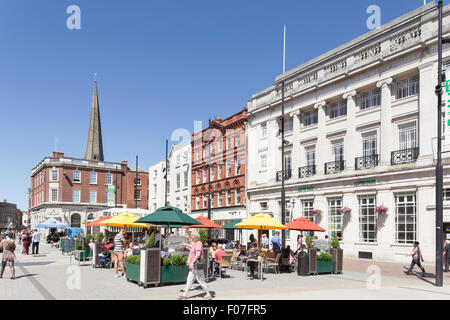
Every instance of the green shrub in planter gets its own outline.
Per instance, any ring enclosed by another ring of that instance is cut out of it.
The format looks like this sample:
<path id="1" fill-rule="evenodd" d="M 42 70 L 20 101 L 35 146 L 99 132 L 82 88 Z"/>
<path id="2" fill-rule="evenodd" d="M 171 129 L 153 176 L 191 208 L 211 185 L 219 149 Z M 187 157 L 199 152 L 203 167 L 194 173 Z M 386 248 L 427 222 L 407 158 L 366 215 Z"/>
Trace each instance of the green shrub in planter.
<path id="1" fill-rule="evenodd" d="M 153 233 L 152 232 L 146 244 L 147 249 L 148 248 L 152 248 L 154 246 L 155 242 L 155 234 Z"/>
<path id="2" fill-rule="evenodd" d="M 168 266 L 172 265 L 172 262 L 170 258 L 162 258 L 162 265 L 164 266 Z"/>
<path id="3" fill-rule="evenodd" d="M 308 248 L 313 248 L 313 240 L 311 236 L 309 235 L 307 235 L 305 241 Z"/>
<path id="4" fill-rule="evenodd" d="M 183 256 L 182 259 L 182 263 L 185 264 L 186 264 L 188 260 L 188 256 Z"/>
<path id="5" fill-rule="evenodd" d="M 131 255 L 126 258 L 126 262 L 132 264 L 140 265 L 140 255 Z"/>
<path id="6" fill-rule="evenodd" d="M 183 259 L 181 255 L 176 254 L 171 257 L 171 264 L 175 266 L 178 266 L 183 264 Z"/>
<path id="7" fill-rule="evenodd" d="M 317 257 L 317 261 L 332 261 L 332 255 L 328 253 L 324 252 L 320 252 L 320 253 Z"/>
<path id="8" fill-rule="evenodd" d="M 100 231 L 97 235 L 97 242 L 102 242 L 104 238 L 104 234 L 101 232 Z"/>
<path id="9" fill-rule="evenodd" d="M 208 239 L 208 233 L 204 230 L 200 230 L 199 233 L 200 237 L 200 241 L 204 244 Z"/>
<path id="10" fill-rule="evenodd" d="M 340 246 L 338 237 L 336 237 L 332 240 L 331 245 L 331 247 L 334 248 L 339 248 Z"/>
<path id="11" fill-rule="evenodd" d="M 90 243 L 90 241 L 95 237 L 91 234 L 88 234 L 86 237 L 86 242 L 89 243 Z"/>
<path id="12" fill-rule="evenodd" d="M 75 248 L 77 249 L 75 250 L 82 250 L 82 243 L 80 242 L 76 242 Z"/>

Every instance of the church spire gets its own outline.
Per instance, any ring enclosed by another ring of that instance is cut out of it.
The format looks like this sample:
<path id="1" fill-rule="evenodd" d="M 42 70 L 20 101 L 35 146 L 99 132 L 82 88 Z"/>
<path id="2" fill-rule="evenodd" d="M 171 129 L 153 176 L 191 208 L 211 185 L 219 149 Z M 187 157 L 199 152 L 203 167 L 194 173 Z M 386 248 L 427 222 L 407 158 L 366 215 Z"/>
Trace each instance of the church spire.
<path id="1" fill-rule="evenodd" d="M 101 124 L 100 117 L 99 104 L 98 100 L 97 83 L 95 79 L 94 86 L 94 90 L 90 122 L 86 151 L 85 155 L 85 159 L 89 160 L 98 161 L 104 161 L 103 148 L 102 143 Z"/>

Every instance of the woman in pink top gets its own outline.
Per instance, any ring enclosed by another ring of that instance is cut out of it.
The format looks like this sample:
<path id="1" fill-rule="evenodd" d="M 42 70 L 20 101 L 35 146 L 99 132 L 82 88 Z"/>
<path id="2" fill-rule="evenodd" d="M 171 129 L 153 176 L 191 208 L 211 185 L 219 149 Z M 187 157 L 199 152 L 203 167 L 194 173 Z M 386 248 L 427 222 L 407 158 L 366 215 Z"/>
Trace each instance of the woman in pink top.
<path id="1" fill-rule="evenodd" d="M 424 267 L 421 265 L 421 261 L 423 262 L 424 260 L 422 256 L 421 251 L 419 247 L 419 242 L 417 241 L 414 242 L 414 247 L 412 253 L 409 255 L 407 256 L 412 256 L 412 261 L 409 269 L 403 273 L 410 274 L 414 266 L 415 265 L 416 265 L 421 269 L 422 273 L 422 277 L 425 277 L 426 275 Z"/>
<path id="2" fill-rule="evenodd" d="M 195 266 L 195 262 L 200 259 L 204 259 L 203 249 L 203 245 L 200 239 L 200 235 L 195 231 L 191 233 L 190 238 L 191 243 L 190 244 L 191 248 L 189 254 L 187 264 L 189 267 L 189 272 L 185 289 L 184 288 L 184 293 L 179 295 L 179 299 L 186 299 L 188 294 L 189 290 L 191 290 L 195 279 L 200 284 L 203 290 L 205 290 L 206 294 L 204 297 L 205 300 L 211 300 L 211 295 L 208 289 L 203 269 L 197 269 Z"/>

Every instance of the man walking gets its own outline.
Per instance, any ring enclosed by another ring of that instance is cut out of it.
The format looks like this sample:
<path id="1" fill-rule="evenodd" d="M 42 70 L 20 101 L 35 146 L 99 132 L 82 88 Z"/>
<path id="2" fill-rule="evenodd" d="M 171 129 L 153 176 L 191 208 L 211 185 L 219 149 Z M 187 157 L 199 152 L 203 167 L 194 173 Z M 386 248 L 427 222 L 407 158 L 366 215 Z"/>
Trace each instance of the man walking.
<path id="1" fill-rule="evenodd" d="M 279 231 L 276 231 L 275 236 L 271 238 L 272 248 L 275 253 L 275 254 L 280 253 L 281 253 L 281 242 L 280 235 Z"/>
<path id="2" fill-rule="evenodd" d="M 425 277 L 425 270 L 421 264 L 421 260 L 423 262 L 424 260 L 422 256 L 421 251 L 419 247 L 419 242 L 417 241 L 414 242 L 414 247 L 411 255 L 412 257 L 412 261 L 408 271 L 404 271 L 404 273 L 409 275 L 411 272 L 414 266 L 415 265 L 416 265 L 421 269 L 422 273 L 421 277 Z"/>
<path id="3" fill-rule="evenodd" d="M 35 229 L 32 236 L 32 254 L 38 254 L 39 252 L 40 234 L 37 229 Z"/>
<path id="4" fill-rule="evenodd" d="M 444 257 L 445 265 L 445 272 L 449 272 L 450 256 L 450 240 L 446 240 L 445 243 L 443 255 L 446 257 Z"/>

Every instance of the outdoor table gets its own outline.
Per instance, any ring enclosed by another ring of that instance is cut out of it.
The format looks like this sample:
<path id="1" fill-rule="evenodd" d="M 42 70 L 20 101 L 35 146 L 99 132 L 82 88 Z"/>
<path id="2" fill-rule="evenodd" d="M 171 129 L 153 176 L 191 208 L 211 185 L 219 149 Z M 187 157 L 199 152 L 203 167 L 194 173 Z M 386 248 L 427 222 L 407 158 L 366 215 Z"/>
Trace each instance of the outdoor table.
<path id="1" fill-rule="evenodd" d="M 248 268 L 249 270 L 248 263 L 249 261 L 254 262 L 256 262 L 258 265 L 258 273 L 260 277 L 260 280 L 263 281 L 263 265 L 264 259 L 257 259 L 259 260 L 253 259 L 248 259 L 246 262 L 246 268 L 247 266 L 246 272 L 248 275 Z"/>

